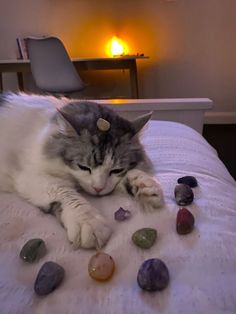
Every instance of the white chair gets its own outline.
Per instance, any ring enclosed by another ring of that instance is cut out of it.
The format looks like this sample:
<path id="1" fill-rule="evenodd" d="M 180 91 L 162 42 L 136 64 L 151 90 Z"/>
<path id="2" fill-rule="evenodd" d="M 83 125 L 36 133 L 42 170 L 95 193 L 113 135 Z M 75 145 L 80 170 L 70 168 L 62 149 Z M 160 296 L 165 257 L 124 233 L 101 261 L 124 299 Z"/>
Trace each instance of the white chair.
<path id="1" fill-rule="evenodd" d="M 44 38 L 27 38 L 27 46 L 31 67 L 31 71 L 37 87 L 46 93 L 68 95 L 72 93 L 80 91 L 84 89 L 86 85 L 82 80 L 79 75 L 74 66 L 61 40 L 55 37 L 46 37 Z"/>

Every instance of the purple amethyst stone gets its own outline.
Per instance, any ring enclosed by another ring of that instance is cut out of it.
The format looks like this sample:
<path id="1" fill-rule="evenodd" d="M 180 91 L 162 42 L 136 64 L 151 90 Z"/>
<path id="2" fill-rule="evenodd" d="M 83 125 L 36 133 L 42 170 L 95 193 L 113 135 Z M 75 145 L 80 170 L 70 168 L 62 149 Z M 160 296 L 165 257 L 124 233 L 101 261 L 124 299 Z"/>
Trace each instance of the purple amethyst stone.
<path id="1" fill-rule="evenodd" d="M 114 216 L 115 220 L 119 221 L 123 221 L 129 218 L 130 218 L 131 214 L 132 213 L 128 210 L 124 210 L 121 206 L 114 214 Z"/>
<path id="2" fill-rule="evenodd" d="M 137 279 L 138 284 L 143 290 L 150 291 L 150 292 L 155 291 L 162 290 L 166 288 L 169 282 L 169 272 L 167 267 L 164 263 L 164 262 L 159 259 L 153 258 L 154 259 L 149 259 L 145 261 L 144 262 L 141 266 L 138 272 Z"/>

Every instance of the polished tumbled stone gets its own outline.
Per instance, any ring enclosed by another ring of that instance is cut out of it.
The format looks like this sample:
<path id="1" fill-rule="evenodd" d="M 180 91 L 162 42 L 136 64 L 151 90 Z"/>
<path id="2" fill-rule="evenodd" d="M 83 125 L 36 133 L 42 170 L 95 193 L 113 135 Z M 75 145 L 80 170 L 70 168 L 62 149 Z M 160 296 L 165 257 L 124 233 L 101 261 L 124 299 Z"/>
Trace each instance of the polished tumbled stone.
<path id="1" fill-rule="evenodd" d="M 151 228 L 144 228 L 137 230 L 132 236 L 132 240 L 134 244 L 141 248 L 145 249 L 149 249 L 155 242 L 157 237 L 157 232 L 155 229 Z"/>
<path id="2" fill-rule="evenodd" d="M 176 181 L 180 184 L 183 183 L 181 184 L 185 184 L 192 188 L 197 187 L 198 185 L 197 179 L 193 176 L 185 176 L 180 178 Z"/>
<path id="3" fill-rule="evenodd" d="M 138 284 L 142 289 L 150 292 L 155 291 L 162 290 L 166 288 L 169 282 L 169 272 L 167 267 L 163 261 L 159 259 L 154 258 L 146 260 L 139 269 L 137 277 L 137 280 Z"/>
<path id="4" fill-rule="evenodd" d="M 176 203 L 180 206 L 185 206 L 189 205 L 193 202 L 194 196 L 192 189 L 189 186 L 185 184 L 180 184 L 176 185 L 174 192 Z"/>
<path id="5" fill-rule="evenodd" d="M 37 294 L 41 296 L 46 295 L 50 293 L 56 289 L 61 283 L 63 280 L 65 272 L 63 267 L 58 264 L 54 262 L 49 261 L 44 264 L 39 271 L 34 285 L 34 289 L 36 293 Z"/>
<path id="6" fill-rule="evenodd" d="M 46 246 L 43 240 L 38 238 L 36 238 L 28 241 L 27 241 L 23 247 L 20 252 L 20 258 L 24 261 L 30 263 L 32 263 L 38 260 L 46 254 Z"/>
<path id="7" fill-rule="evenodd" d="M 113 258 L 109 255 L 103 252 L 97 252 L 96 254 L 92 256 L 89 262 L 88 266 L 88 270 L 90 277 L 98 281 L 105 281 L 109 280 L 112 276 L 114 272 L 115 268 L 115 264 Z"/>
<path id="8" fill-rule="evenodd" d="M 195 221 L 193 214 L 187 209 L 185 208 L 180 208 L 177 214 L 176 223 L 176 230 L 178 234 L 187 234 L 191 232 L 193 230 Z"/>

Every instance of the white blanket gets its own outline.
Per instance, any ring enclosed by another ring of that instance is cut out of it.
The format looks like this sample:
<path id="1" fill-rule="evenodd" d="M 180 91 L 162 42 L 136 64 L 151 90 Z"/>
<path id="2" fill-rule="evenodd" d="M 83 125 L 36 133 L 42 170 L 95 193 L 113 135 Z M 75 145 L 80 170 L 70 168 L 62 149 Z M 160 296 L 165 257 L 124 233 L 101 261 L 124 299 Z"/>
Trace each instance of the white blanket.
<path id="1" fill-rule="evenodd" d="M 73 250 L 67 240 L 65 232 L 54 217 L 42 213 L 16 196 L 8 194 L 0 194 L 0 314 L 7 314 L 94 314 L 137 314 L 141 313 L 196 314 L 236 314 L 236 184 L 211 146 L 195 131 L 183 125 L 171 122 L 152 121 L 142 136 L 142 140 L 155 166 L 156 175 L 164 190 L 166 206 L 153 213 L 146 214 L 141 211 L 138 205 L 127 196 L 117 194 L 100 198 L 88 197 L 103 213 L 111 222 L 114 232 L 104 251 L 110 254 L 115 259 L 116 269 L 111 280 L 105 283 L 99 283 L 90 278 L 87 271 L 88 260 L 96 252 L 92 250 Z M 178 207 L 174 199 L 174 189 L 178 178 L 187 175 L 194 175 L 200 184 L 194 191 L 195 198 L 193 204 L 187 207 L 195 217 L 195 230 L 187 235 L 177 235 L 175 226 Z M 169 268 L 170 278 L 169 286 L 161 292 L 150 293 L 142 291 L 137 284 L 137 272 L 143 261 L 150 258 L 161 258 Z M 61 286 L 48 296 L 40 297 L 35 294 L 33 287 L 36 276 L 40 268 L 47 261 L 55 261 L 65 268 L 65 277 Z M 27 240 L 40 237 L 45 240 L 48 250 L 47 255 L 34 264 L 24 264 L 19 257 L 19 252 Z M 158 240 L 151 249 L 145 250 L 135 247 L 131 240 L 132 233 L 141 227 L 152 227 L 158 230 Z M 121 206 L 132 211 L 132 217 L 124 222 L 115 222 L 113 213 Z"/>

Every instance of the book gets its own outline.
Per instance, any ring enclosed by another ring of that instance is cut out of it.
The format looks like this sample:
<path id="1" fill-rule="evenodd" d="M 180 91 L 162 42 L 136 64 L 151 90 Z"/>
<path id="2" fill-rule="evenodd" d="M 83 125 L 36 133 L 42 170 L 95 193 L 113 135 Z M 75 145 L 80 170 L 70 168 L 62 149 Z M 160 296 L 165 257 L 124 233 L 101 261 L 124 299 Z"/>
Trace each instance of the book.
<path id="1" fill-rule="evenodd" d="M 19 52 L 20 59 L 29 59 L 27 45 L 27 38 L 18 38 L 20 37 L 16 38 L 18 48 Z"/>

